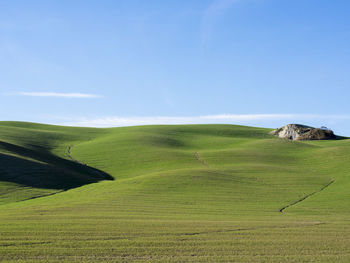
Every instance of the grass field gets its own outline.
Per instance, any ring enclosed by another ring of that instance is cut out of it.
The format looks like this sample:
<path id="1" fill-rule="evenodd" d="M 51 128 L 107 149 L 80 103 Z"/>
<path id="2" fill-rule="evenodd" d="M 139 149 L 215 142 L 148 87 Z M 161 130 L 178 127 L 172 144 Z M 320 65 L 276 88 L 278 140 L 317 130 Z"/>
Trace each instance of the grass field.
<path id="1" fill-rule="evenodd" d="M 295 142 L 268 136 L 269 129 L 229 125 L 201 125 L 145 126 L 103 129 L 66 127 L 14 122 L 0 122 L 0 262 L 228 262 L 350 262 L 350 140 Z"/>

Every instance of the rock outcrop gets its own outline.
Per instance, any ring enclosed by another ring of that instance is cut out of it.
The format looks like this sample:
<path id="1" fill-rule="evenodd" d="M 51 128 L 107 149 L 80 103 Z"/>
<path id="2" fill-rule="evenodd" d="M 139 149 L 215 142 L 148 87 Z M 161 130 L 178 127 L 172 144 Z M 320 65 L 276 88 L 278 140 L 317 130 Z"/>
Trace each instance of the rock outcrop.
<path id="1" fill-rule="evenodd" d="M 336 137 L 333 132 L 333 131 L 328 129 L 324 127 L 320 128 L 315 128 L 308 126 L 297 124 L 288 124 L 269 133 L 271 134 L 281 138 L 286 138 L 292 140 L 323 140 L 336 139 Z"/>

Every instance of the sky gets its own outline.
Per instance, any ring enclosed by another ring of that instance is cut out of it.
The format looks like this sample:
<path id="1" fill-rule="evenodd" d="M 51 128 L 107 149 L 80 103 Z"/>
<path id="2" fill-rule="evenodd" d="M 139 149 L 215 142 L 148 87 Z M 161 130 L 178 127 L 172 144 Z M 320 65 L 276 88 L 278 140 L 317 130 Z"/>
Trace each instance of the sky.
<path id="1" fill-rule="evenodd" d="M 350 21 L 349 17 L 350 1 L 346 0 L 140 0 L 63 0 L 39 1 L 0 0 L 0 121 L 28 121 L 64 125 L 106 127 L 152 124 L 224 123 L 275 128 L 290 123 L 299 123 L 317 127 L 326 126 L 341 135 L 350 136 Z"/>

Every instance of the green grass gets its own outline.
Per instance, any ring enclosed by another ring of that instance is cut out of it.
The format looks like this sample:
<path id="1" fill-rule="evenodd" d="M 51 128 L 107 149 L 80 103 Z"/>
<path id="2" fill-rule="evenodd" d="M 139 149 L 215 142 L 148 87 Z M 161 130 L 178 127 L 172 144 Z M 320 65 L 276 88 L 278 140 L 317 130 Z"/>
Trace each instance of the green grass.
<path id="1" fill-rule="evenodd" d="M 350 140 L 295 142 L 276 138 L 268 135 L 269 129 L 229 125 L 199 125 L 147 126 L 101 129 L 63 127 L 28 123 L 0 122 L 0 262 L 102 262 L 331 262 L 350 262 Z M 309 195 L 306 199 L 286 208 L 282 214 L 279 210 Z M 331 182 L 327 188 L 320 190 Z"/>

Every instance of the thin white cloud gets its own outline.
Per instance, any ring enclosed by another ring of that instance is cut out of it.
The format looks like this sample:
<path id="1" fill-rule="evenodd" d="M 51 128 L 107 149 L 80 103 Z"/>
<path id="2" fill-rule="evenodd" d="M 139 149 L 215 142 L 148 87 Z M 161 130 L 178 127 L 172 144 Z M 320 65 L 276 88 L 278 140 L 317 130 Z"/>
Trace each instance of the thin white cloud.
<path id="1" fill-rule="evenodd" d="M 201 119 L 206 120 L 221 120 L 238 121 L 242 120 L 246 121 L 251 120 L 270 120 L 290 118 L 294 118 L 298 115 L 294 114 L 222 114 L 218 115 L 210 115 L 198 117 Z"/>
<path id="2" fill-rule="evenodd" d="M 94 94 L 78 93 L 66 93 L 48 92 L 20 92 L 16 94 L 21 96 L 40 97 L 52 97 L 71 98 L 98 98 L 99 96 Z"/>
<path id="3" fill-rule="evenodd" d="M 350 120 L 350 115 L 333 115 L 311 114 L 222 114 L 218 115 L 212 115 L 188 117 L 131 117 L 105 117 L 93 119 L 85 118 L 78 119 L 74 121 L 63 123 L 61 125 L 91 127 L 117 127 L 126 126 L 149 125 L 153 125 L 160 124 L 158 125 L 189 124 L 229 124 L 258 125 L 273 127 L 275 127 L 270 125 L 283 125 L 292 122 L 320 123 L 322 125 L 336 121 L 345 120 Z"/>

